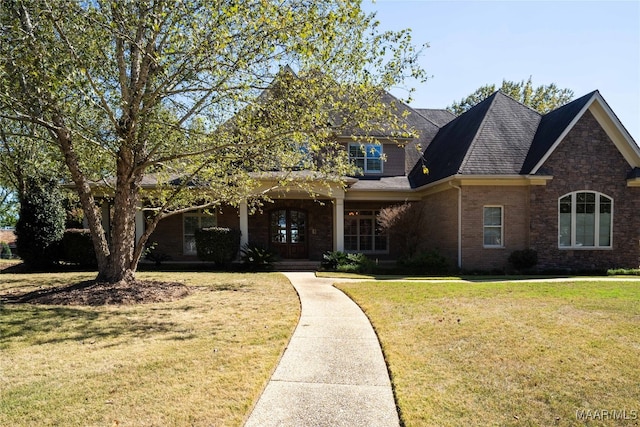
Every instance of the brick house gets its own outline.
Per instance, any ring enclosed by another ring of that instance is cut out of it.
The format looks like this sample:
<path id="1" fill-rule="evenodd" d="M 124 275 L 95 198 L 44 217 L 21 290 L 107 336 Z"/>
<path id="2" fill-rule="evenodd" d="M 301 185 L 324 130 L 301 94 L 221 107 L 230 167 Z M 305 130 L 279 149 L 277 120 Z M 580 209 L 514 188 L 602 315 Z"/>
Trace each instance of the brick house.
<path id="1" fill-rule="evenodd" d="M 537 251 L 541 269 L 596 269 L 616 267 L 637 268 L 640 262 L 640 150 L 597 90 L 545 115 L 538 113 L 498 91 L 458 118 L 444 110 L 413 109 L 405 105 L 400 109 L 409 111 L 407 122 L 419 131 L 419 137 L 400 147 L 388 138 L 379 137 L 379 145 L 367 146 L 364 152 L 346 136 L 343 144 L 352 159 L 365 172 L 362 176 L 346 177 L 346 189 L 337 186 L 329 191 L 320 190 L 315 198 L 293 191 L 272 192 L 273 203 L 265 205 L 262 212 L 249 215 L 246 205 L 222 208 L 214 216 L 196 212 L 168 218 L 160 223 L 149 241 L 157 242 L 157 250 L 170 255 L 175 260 L 195 260 L 194 229 L 215 225 L 241 229 L 243 243 L 252 242 L 272 249 L 286 259 L 320 260 L 323 252 L 333 250 L 364 253 L 373 258 L 395 259 L 401 256 L 392 236 L 381 233 L 375 217 L 381 208 L 407 201 L 420 204 L 424 220 L 414 225 L 425 250 L 437 250 L 458 267 L 467 270 L 506 269 L 508 256 L 515 250 L 530 248 Z M 424 148 L 424 158 L 414 149 L 417 143 Z M 140 231 L 143 224 L 141 215 L 137 223 Z"/>

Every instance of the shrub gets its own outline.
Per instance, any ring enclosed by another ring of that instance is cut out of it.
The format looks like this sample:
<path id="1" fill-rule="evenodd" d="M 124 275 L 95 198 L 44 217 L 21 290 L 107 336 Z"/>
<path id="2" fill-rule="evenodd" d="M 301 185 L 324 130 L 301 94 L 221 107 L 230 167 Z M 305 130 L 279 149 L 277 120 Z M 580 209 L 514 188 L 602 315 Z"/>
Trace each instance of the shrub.
<path id="1" fill-rule="evenodd" d="M 154 262 L 157 267 L 161 266 L 162 262 L 172 260 L 171 256 L 163 252 L 157 251 L 157 242 L 153 242 L 146 248 L 145 253 L 145 259 Z"/>
<path id="2" fill-rule="evenodd" d="M 533 267 L 537 264 L 538 260 L 537 252 L 532 249 L 526 249 L 520 250 L 513 251 L 510 255 L 508 259 L 509 263 L 517 270 L 520 271 L 529 269 Z"/>
<path id="3" fill-rule="evenodd" d="M 11 259 L 12 257 L 12 252 L 7 242 L 0 242 L 0 258 L 5 259 Z"/>
<path id="4" fill-rule="evenodd" d="M 398 260 L 398 265 L 406 271 L 422 274 L 428 274 L 435 275 L 447 273 L 450 269 L 448 260 L 436 250 L 424 251 L 417 254 L 412 257 Z"/>
<path id="5" fill-rule="evenodd" d="M 323 268 L 341 272 L 358 273 L 369 273 L 375 270 L 375 263 L 369 259 L 362 253 L 346 253 L 338 251 L 326 252 L 323 256 L 323 260 L 321 264 Z"/>
<path id="6" fill-rule="evenodd" d="M 321 262 L 321 267 L 326 270 L 332 270 L 334 271 L 338 269 L 338 266 L 342 265 L 347 264 L 347 254 L 343 252 L 339 251 L 332 251 L 323 253 L 323 258 Z"/>
<path id="7" fill-rule="evenodd" d="M 620 275 L 627 275 L 640 276 L 640 269 L 624 269 L 618 268 L 620 269 L 611 269 L 607 270 L 607 275 L 611 276 Z"/>
<path id="8" fill-rule="evenodd" d="M 255 244 L 246 244 L 241 251 L 241 259 L 245 268 L 251 271 L 267 271 L 272 270 L 274 266 L 274 262 L 276 262 L 278 257 L 274 252 Z"/>
<path id="9" fill-rule="evenodd" d="M 198 258 L 202 261 L 214 262 L 218 266 L 228 265 L 235 257 L 240 247 L 240 231 L 236 229 L 217 227 L 209 227 L 211 228 L 196 229 L 195 234 L 196 248 Z"/>
<path id="10" fill-rule="evenodd" d="M 17 244 L 17 252 L 27 266 L 39 268 L 50 266 L 59 258 L 56 245 L 62 238 L 64 231 L 65 212 L 60 202 L 61 194 L 55 181 L 39 181 L 35 179 L 30 179 L 27 186 L 27 190 L 20 201 L 20 208 L 19 219 L 16 225 Z"/>
<path id="11" fill-rule="evenodd" d="M 384 231 L 388 233 L 390 238 L 397 246 L 402 255 L 409 258 L 415 256 L 424 238 L 420 230 L 422 230 L 421 224 L 425 221 L 424 214 L 421 204 L 404 202 L 406 203 L 391 206 L 381 209 L 377 217 L 377 225 Z"/>
<path id="12" fill-rule="evenodd" d="M 62 260 L 68 263 L 81 265 L 82 266 L 97 266 L 97 260 L 91 237 L 90 231 L 87 229 L 66 229 L 63 235 L 61 244 Z"/>

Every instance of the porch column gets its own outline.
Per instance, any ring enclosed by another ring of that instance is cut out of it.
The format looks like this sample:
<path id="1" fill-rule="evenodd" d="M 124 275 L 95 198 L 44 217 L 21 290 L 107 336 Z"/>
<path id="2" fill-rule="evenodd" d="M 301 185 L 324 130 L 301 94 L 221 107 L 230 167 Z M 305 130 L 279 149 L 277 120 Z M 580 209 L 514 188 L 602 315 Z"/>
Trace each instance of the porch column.
<path id="1" fill-rule="evenodd" d="M 333 243 L 333 251 L 344 251 L 344 196 L 345 195 L 341 194 L 334 199 L 333 226 L 333 232 L 334 236 Z"/>
<path id="2" fill-rule="evenodd" d="M 135 241 L 134 246 L 135 244 L 136 246 L 145 230 L 144 231 L 145 227 L 144 217 L 142 209 L 142 205 L 140 204 L 137 211 L 136 210 L 135 219 Z"/>
<path id="3" fill-rule="evenodd" d="M 241 237 L 240 242 L 241 248 L 248 244 L 249 239 L 248 220 L 248 206 L 246 201 L 241 201 L 239 207 L 239 218 Z"/>

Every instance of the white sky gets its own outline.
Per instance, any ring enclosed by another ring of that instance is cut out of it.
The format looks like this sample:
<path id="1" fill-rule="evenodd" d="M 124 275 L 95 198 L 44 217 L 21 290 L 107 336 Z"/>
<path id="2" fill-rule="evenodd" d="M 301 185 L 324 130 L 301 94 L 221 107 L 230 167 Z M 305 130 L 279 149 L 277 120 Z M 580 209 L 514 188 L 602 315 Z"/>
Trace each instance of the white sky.
<path id="1" fill-rule="evenodd" d="M 499 86 L 503 79 L 516 81 L 527 80 L 531 75 L 534 86 L 556 83 L 559 87 L 573 89 L 575 99 L 597 88 L 636 142 L 640 145 L 640 0 L 618 1 L 469 1 L 385 0 L 363 0 L 363 9 L 368 12 L 376 11 L 383 30 L 411 28 L 415 45 L 430 44 L 421 57 L 421 65 L 431 77 L 426 83 L 415 85 L 412 106 L 426 108 L 443 108 L 465 97 L 483 85 L 493 83 Z M 398 97 L 406 97 L 407 91 L 400 88 L 391 91 Z"/>

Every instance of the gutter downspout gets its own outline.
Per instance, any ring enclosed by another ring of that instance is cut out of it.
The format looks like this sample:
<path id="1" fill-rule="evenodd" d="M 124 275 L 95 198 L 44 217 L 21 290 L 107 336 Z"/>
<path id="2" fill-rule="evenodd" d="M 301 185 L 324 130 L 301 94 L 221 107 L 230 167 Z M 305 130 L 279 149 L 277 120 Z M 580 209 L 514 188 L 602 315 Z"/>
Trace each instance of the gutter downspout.
<path id="1" fill-rule="evenodd" d="M 458 268 L 461 269 L 462 267 L 462 189 L 459 185 L 455 185 L 449 180 L 449 185 L 454 188 L 458 190 L 458 206 L 457 204 L 458 212 L 458 216 L 457 220 L 458 224 L 457 228 L 458 230 Z"/>

